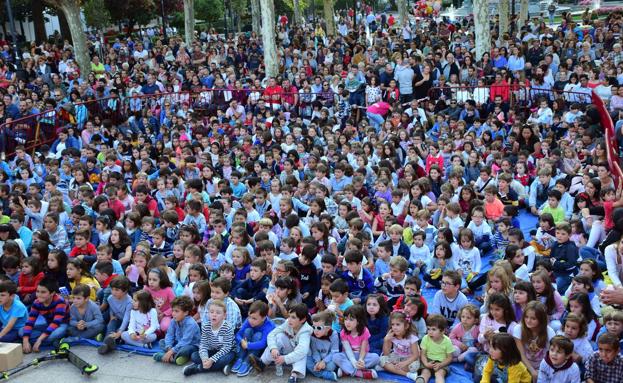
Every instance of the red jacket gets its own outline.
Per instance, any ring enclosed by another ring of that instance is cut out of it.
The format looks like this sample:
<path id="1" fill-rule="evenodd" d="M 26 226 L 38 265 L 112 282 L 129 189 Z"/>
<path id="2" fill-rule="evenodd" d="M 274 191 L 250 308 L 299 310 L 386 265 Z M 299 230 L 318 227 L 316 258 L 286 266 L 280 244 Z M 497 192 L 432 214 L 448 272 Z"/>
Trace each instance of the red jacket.
<path id="1" fill-rule="evenodd" d="M 97 250 L 93 244 L 89 242 L 86 246 L 85 248 L 74 247 L 70 252 L 69 254 L 69 258 L 74 258 L 80 255 L 96 255 L 97 251 Z"/>
<path id="2" fill-rule="evenodd" d="M 44 272 L 40 272 L 34 276 L 30 275 L 20 274 L 18 278 L 18 285 L 21 289 L 20 290 L 19 296 L 22 297 L 28 294 L 35 293 L 38 285 L 44 277 Z"/>

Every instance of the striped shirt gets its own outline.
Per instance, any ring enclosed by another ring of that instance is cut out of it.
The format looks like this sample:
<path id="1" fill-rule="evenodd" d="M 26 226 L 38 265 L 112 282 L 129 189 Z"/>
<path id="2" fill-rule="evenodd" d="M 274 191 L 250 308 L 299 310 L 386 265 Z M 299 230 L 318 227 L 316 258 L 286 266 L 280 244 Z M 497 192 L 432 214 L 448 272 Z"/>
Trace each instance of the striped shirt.
<path id="1" fill-rule="evenodd" d="M 199 348 L 200 359 L 205 360 L 209 359 L 215 362 L 233 350 L 233 345 L 235 340 L 234 336 L 234 332 L 228 321 L 224 321 L 216 333 L 213 330 L 211 321 L 207 320 L 202 323 L 201 338 Z M 211 356 L 210 355 L 210 351 L 214 351 L 219 350 Z"/>
<path id="2" fill-rule="evenodd" d="M 23 336 L 27 337 L 31 334 L 36 321 L 39 316 L 43 316 L 45 319 L 48 326 L 42 333 L 49 335 L 63 323 L 67 322 L 68 316 L 67 305 L 63 298 L 59 294 L 54 294 L 51 303 L 47 306 L 37 299 L 31 307 L 27 321 L 23 329 Z"/>

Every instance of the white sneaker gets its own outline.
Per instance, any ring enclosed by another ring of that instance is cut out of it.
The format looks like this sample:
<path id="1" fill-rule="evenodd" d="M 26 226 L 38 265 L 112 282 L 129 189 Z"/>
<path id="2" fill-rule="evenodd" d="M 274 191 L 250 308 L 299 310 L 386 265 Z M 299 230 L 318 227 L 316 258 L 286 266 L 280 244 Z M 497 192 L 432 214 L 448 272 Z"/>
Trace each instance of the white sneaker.
<path id="1" fill-rule="evenodd" d="M 337 373 L 337 377 L 340 378 L 343 376 L 343 372 L 340 367 L 339 369 L 338 367 Z"/>

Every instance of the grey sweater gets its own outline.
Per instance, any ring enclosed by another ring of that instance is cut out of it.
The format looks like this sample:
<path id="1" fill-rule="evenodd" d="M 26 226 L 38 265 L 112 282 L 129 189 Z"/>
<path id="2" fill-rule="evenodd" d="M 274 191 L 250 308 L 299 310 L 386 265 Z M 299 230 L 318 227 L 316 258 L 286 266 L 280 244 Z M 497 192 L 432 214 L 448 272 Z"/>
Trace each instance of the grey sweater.
<path id="1" fill-rule="evenodd" d="M 86 305 L 86 309 L 84 314 L 80 314 L 78 308 L 74 305 L 71 306 L 70 311 L 70 318 L 69 325 L 72 327 L 77 327 L 78 322 L 82 321 L 86 321 L 86 328 L 93 328 L 104 325 L 103 317 L 99 307 L 94 301 L 88 300 Z"/>
<path id="2" fill-rule="evenodd" d="M 126 330 L 128 326 L 130 318 L 130 314 L 132 310 L 132 299 L 127 293 L 122 300 L 115 299 L 112 295 L 108 296 L 107 300 L 109 307 L 111 316 L 121 320 L 121 324 L 117 330 L 118 332 L 122 332 Z"/>
<path id="3" fill-rule="evenodd" d="M 317 363 L 322 360 L 326 363 L 331 362 L 333 354 L 339 353 L 339 348 L 340 342 L 338 333 L 331 329 L 329 335 L 325 338 L 317 338 L 312 334 L 310 341 L 310 349 L 309 354 L 312 358 L 314 363 Z"/>

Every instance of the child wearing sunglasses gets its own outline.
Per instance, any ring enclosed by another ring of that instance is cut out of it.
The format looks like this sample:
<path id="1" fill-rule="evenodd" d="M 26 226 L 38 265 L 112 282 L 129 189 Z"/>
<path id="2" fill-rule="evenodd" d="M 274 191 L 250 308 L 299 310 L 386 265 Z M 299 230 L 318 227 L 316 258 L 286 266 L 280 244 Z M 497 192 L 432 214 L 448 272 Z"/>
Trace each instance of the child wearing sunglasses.
<path id="1" fill-rule="evenodd" d="M 336 366 L 332 360 L 332 355 L 339 352 L 339 334 L 331 329 L 333 320 L 334 322 L 335 315 L 332 311 L 326 310 L 312 315 L 313 330 L 310 342 L 310 352 L 307 358 L 307 370 L 314 376 L 326 380 L 337 381 L 337 376 L 335 372 Z"/>

